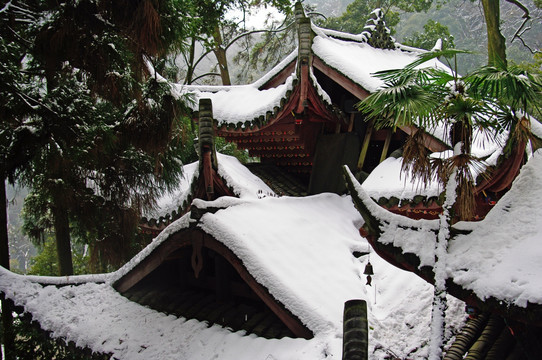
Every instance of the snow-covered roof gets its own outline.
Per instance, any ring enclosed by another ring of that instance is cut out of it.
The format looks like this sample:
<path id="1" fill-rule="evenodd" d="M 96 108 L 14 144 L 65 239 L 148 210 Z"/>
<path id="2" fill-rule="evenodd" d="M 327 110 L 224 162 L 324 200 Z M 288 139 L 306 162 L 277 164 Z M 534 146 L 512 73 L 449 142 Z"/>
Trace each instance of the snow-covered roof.
<path id="1" fill-rule="evenodd" d="M 312 29 L 315 35 L 313 39 L 312 48 L 314 55 L 321 59 L 324 63 L 345 76 L 361 87 L 369 92 L 375 91 L 383 84 L 381 79 L 374 76 L 375 72 L 386 70 L 402 68 L 416 60 L 418 55 L 425 50 L 411 48 L 407 49 L 397 44 L 396 48 L 387 50 L 375 48 L 366 42 L 370 35 L 367 31 L 361 34 L 355 35 L 320 28 L 312 24 Z M 287 99 L 289 94 L 298 79 L 295 70 L 282 85 L 268 89 L 261 89 L 263 85 L 286 69 L 293 62 L 297 61 L 299 51 L 295 50 L 270 71 L 254 83 L 245 85 L 223 86 L 188 85 L 174 84 L 174 93 L 179 96 L 190 94 L 194 100 L 191 104 L 192 110 L 197 111 L 199 99 L 210 98 L 213 104 L 213 116 L 218 123 L 218 127 L 228 124 L 242 124 L 259 118 L 281 106 L 281 100 Z M 324 101 L 330 102 L 329 97 L 322 89 L 315 76 L 311 75 L 313 84 Z M 421 65 L 447 68 L 437 60 L 433 60 Z"/>
<path id="2" fill-rule="evenodd" d="M 464 230 L 473 230 L 469 235 L 459 235 L 450 242 L 447 263 L 449 267 L 449 274 L 455 282 L 473 291 L 482 299 L 493 297 L 523 307 L 530 303 L 542 304 L 542 261 L 542 248 L 540 244 L 540 234 L 542 234 L 542 190 L 540 186 L 542 179 L 542 151 L 538 150 L 522 168 L 520 174 L 513 183 L 511 188 L 487 215 L 484 220 L 478 223 L 457 223 L 455 227 Z"/>
<path id="3" fill-rule="evenodd" d="M 412 179 L 410 174 L 402 171 L 403 157 L 395 158 L 391 157 L 386 159 L 375 168 L 361 185 L 374 200 L 383 197 L 388 199 L 394 197 L 401 200 L 411 200 L 418 195 L 422 195 L 428 198 L 433 197 L 438 197 L 443 190 L 442 185 L 435 179 L 425 186 L 420 179 Z M 503 132 L 496 136 L 490 136 L 488 132 L 476 129 L 473 135 L 473 142 L 471 150 L 471 154 L 480 160 L 476 167 L 472 169 L 473 174 L 473 178 L 475 178 L 489 167 L 497 165 L 497 161 L 501 155 L 509 132 Z M 432 154 L 431 157 L 447 158 L 453 155 L 452 149 L 446 151 Z M 445 138 L 444 133 L 435 133 L 435 136 Z"/>
<path id="4" fill-rule="evenodd" d="M 383 81 L 374 75 L 376 72 L 395 69 L 400 69 L 417 60 L 420 52 L 405 51 L 399 48 L 393 49 L 383 49 L 375 48 L 364 42 L 359 42 L 347 41 L 331 37 L 321 31 L 314 39 L 312 50 L 316 56 L 329 66 L 344 75 L 369 92 L 374 92 L 383 85 Z M 445 68 L 445 66 L 437 60 L 434 60 L 425 64 L 424 67 L 434 66 L 435 67 Z"/>
<path id="5" fill-rule="evenodd" d="M 226 246 L 240 259 L 249 273 L 315 334 L 313 339 L 263 339 L 240 331 L 234 333 L 219 326 L 163 314 L 129 301 L 112 288 L 113 283 L 128 273 L 172 235 L 189 228 L 190 213 L 172 223 L 144 250 L 118 271 L 87 280 L 104 282 L 73 285 L 65 278 L 48 278 L 47 283 L 66 285 L 61 287 L 37 284 L 40 278 L 20 276 L 0 269 L 0 290 L 22 307 L 46 330 L 79 346 L 110 354 L 119 359 L 183 359 L 210 358 L 217 355 L 219 359 L 317 359 L 340 358 L 342 350 L 342 314 L 345 301 L 356 298 L 368 301 L 370 330 L 369 337 L 371 359 L 384 359 L 387 348 L 402 357 L 423 357 L 427 355 L 426 341 L 429 336 L 430 308 L 433 291 L 431 286 L 413 274 L 397 269 L 371 252 L 370 260 L 374 267 L 373 287 L 365 286 L 364 266 L 368 260 L 366 255 L 358 259 L 351 254 L 355 251 L 364 252 L 370 248 L 357 231 L 364 222 L 349 197 L 327 193 L 303 198 L 278 197 L 254 198 L 239 198 L 222 197 L 212 202 L 197 200 L 197 208 L 214 207 L 222 210 L 202 215 L 197 226 Z M 456 328 L 462 320 L 462 304 L 450 299 L 451 324 Z M 229 174 L 243 175 L 242 164 L 235 163 Z M 70 277 L 72 283 L 80 283 L 77 277 Z"/>
<path id="6" fill-rule="evenodd" d="M 233 192 L 241 198 L 253 199 L 258 198 L 261 193 L 269 195 L 274 194 L 267 184 L 249 171 L 246 167 L 242 166 L 238 159 L 232 156 L 217 153 L 218 167 L 218 175 L 227 182 L 228 186 L 232 187 Z M 147 217 L 157 219 L 172 213 L 174 211 L 180 212 L 179 210 L 185 201 L 190 200 L 192 182 L 197 180 L 199 174 L 198 161 L 183 166 L 183 171 L 179 178 L 175 189 L 162 195 L 157 201 L 157 206 L 153 211 L 146 214 Z"/>
<path id="7" fill-rule="evenodd" d="M 449 243 L 445 260 L 447 276 L 464 289 L 472 290 L 477 297 L 483 300 L 493 298 L 506 304 L 522 307 L 532 304 L 542 304 L 542 283 L 540 277 L 542 270 L 542 249 L 539 243 L 542 226 L 539 221 L 542 216 L 542 189 L 540 185 L 542 178 L 542 150 L 538 150 L 522 168 L 520 173 L 513 183 L 511 188 L 497 203 L 481 222 L 459 222 L 452 227 L 469 233 L 452 237 Z M 434 266 L 436 231 L 439 225 L 438 220 L 412 220 L 386 211 L 373 202 L 358 182 L 355 186 L 357 194 L 370 211 L 382 224 L 378 243 L 390 244 L 401 249 L 405 253 L 415 254 L 420 260 L 420 266 Z"/>

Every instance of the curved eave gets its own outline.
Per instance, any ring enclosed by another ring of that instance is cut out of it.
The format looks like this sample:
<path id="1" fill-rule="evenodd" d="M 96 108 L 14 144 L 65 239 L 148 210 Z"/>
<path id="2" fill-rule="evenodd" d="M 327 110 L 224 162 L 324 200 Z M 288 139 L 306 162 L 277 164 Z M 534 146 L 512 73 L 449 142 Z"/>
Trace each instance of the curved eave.
<path id="1" fill-rule="evenodd" d="M 142 232 L 148 234 L 157 235 L 170 224 L 190 211 L 192 206 L 192 201 L 195 199 L 206 199 L 206 189 L 204 175 L 202 171 L 199 171 L 197 176 L 192 179 L 188 193 L 182 204 L 178 209 L 157 218 L 142 218 L 139 226 Z M 227 181 L 214 170 L 212 180 L 214 184 L 215 194 L 216 199 L 221 196 L 232 196 L 237 197 L 233 188 Z"/>
<path id="2" fill-rule="evenodd" d="M 149 254 L 129 271 L 116 281 L 113 286 L 116 290 L 122 293 L 128 290 L 149 274 L 165 261 L 168 256 L 178 249 L 191 246 L 195 249 L 199 246 L 208 248 L 216 252 L 229 262 L 246 283 L 257 295 L 277 316 L 297 337 L 309 339 L 314 336 L 312 332 L 304 326 L 299 319 L 286 309 L 286 307 L 273 297 L 266 288 L 257 282 L 254 278 L 247 270 L 242 261 L 229 249 L 219 241 L 195 226 L 191 226 L 190 228 L 181 230 L 172 234 Z"/>
<path id="3" fill-rule="evenodd" d="M 375 213 L 388 210 L 382 209 L 361 190 L 359 185 L 349 170 L 344 169 L 346 183 L 355 206 L 365 221 L 364 225 L 360 230 L 360 234 L 370 242 L 374 250 L 387 261 L 398 267 L 416 274 L 429 283 L 434 284 L 434 273 L 432 265 L 422 265 L 422 261 L 417 254 L 406 251 L 402 248 L 390 243 L 384 243 L 378 240 L 383 232 L 382 228 L 383 224 Z M 529 303 L 524 307 L 513 304 L 494 297 L 488 297 L 483 299 L 476 295 L 474 291 L 464 288 L 449 277 L 446 281 L 446 287 L 449 294 L 483 311 L 489 311 L 510 319 L 536 326 L 542 326 L 542 305 L 534 303 Z M 451 228 L 452 237 L 458 234 L 458 230 Z M 415 221 L 425 221 L 423 220 L 409 220 L 407 224 L 415 224 Z M 436 238 L 436 229 L 433 230 Z"/>
<path id="4" fill-rule="evenodd" d="M 284 109 L 289 103 L 291 98 L 295 93 L 296 85 L 298 81 L 293 78 L 292 85 L 293 89 L 286 90 L 285 94 L 280 100 L 278 105 L 271 105 L 264 109 L 259 111 L 259 115 L 255 116 L 250 120 L 235 122 L 237 123 L 225 121 L 224 119 L 217 117 L 213 117 L 213 121 L 218 132 L 239 133 L 250 133 L 259 131 L 279 121 L 288 111 Z M 194 110 L 191 114 L 192 118 L 197 121 L 199 118 L 199 110 Z"/>

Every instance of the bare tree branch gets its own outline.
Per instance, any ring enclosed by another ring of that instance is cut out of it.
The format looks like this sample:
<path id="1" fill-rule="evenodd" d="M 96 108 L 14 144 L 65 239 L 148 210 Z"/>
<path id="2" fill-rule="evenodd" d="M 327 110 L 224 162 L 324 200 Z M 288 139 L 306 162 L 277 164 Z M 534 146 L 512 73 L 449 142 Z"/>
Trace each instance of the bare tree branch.
<path id="1" fill-rule="evenodd" d="M 216 76 L 220 77 L 221 76 L 220 73 L 216 73 L 210 72 L 211 73 L 206 73 L 198 76 L 192 80 L 192 83 L 204 77 L 209 76 Z"/>
<path id="2" fill-rule="evenodd" d="M 505 0 L 509 3 L 514 5 L 524 12 L 522 18 L 524 19 L 522 23 L 513 36 L 511 42 L 513 42 L 517 38 L 530 52 L 534 54 L 534 51 L 527 45 L 522 37 L 525 32 L 531 29 L 531 27 L 526 27 L 528 23 L 531 19 L 530 12 L 528 8 L 518 0 Z"/>

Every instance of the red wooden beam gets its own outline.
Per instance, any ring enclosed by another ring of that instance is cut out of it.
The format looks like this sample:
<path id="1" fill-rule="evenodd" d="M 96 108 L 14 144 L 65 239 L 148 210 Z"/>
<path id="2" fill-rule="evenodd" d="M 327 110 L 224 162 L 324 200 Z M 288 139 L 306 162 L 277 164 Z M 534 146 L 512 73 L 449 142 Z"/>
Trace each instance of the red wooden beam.
<path id="1" fill-rule="evenodd" d="M 362 100 L 369 96 L 369 92 L 336 70 L 332 68 L 326 64 L 320 59 L 316 55 L 313 58 L 313 67 L 319 70 L 323 73 L 359 99 Z"/>

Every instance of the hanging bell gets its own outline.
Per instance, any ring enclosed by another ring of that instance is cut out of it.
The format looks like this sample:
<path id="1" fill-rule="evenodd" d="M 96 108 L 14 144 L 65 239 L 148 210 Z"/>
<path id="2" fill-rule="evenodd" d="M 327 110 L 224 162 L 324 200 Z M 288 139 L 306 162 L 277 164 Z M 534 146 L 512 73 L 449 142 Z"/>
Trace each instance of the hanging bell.
<path id="1" fill-rule="evenodd" d="M 365 267 L 364 274 L 365 275 L 367 275 L 367 281 L 366 285 L 372 286 L 371 285 L 372 278 L 371 275 L 374 275 L 373 268 L 372 264 L 369 261 Z"/>

